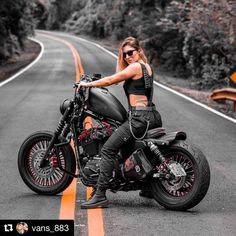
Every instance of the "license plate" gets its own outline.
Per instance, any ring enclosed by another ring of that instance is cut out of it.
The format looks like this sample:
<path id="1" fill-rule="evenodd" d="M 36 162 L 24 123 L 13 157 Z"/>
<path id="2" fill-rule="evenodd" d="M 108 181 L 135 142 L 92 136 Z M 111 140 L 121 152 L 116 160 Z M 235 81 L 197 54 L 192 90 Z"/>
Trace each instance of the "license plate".
<path id="1" fill-rule="evenodd" d="M 186 173 L 182 166 L 178 163 L 172 163 L 168 166 L 170 170 L 175 177 L 182 177 L 186 176 Z"/>

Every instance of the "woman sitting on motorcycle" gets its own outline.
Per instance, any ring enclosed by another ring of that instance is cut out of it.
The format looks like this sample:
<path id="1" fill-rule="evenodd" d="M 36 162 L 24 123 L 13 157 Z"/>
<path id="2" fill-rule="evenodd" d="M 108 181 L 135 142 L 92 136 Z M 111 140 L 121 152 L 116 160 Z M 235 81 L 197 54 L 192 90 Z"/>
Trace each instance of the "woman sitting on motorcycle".
<path id="1" fill-rule="evenodd" d="M 85 209 L 101 207 L 107 207 L 108 201 L 105 194 L 110 182 L 115 165 L 117 155 L 122 146 L 137 139 L 142 138 L 148 129 L 150 129 L 162 126 L 161 116 L 155 108 L 155 106 L 152 102 L 153 86 L 153 72 L 141 47 L 140 47 L 139 42 L 136 38 L 128 37 L 120 45 L 117 67 L 119 72 L 113 75 L 105 77 L 99 80 L 87 83 L 83 82 L 80 83 L 80 87 L 104 87 L 124 81 L 125 81 L 123 86 L 129 103 L 129 118 L 112 134 L 104 145 L 101 152 L 102 157 L 100 167 L 100 171 L 95 194 L 86 202 L 81 205 L 81 208 Z"/>

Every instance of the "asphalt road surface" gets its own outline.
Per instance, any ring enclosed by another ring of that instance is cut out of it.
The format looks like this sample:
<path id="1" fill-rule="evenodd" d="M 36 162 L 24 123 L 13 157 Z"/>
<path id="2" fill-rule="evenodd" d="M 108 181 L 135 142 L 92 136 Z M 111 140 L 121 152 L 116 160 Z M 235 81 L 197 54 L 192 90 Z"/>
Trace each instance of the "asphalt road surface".
<path id="1" fill-rule="evenodd" d="M 208 193 L 201 203 L 187 212 L 168 211 L 154 201 L 139 197 L 138 191 L 125 193 L 121 192 L 115 194 L 108 192 L 108 197 L 110 201 L 110 208 L 102 210 L 100 226 L 104 234 L 113 236 L 124 235 L 208 235 L 216 236 L 225 235 L 236 235 L 236 124 L 155 85 L 154 102 L 162 116 L 164 126 L 168 131 L 183 130 L 188 134 L 188 140 L 198 146 L 206 156 L 209 162 L 211 170 L 211 183 Z M 0 219 L 58 219 L 61 202 L 61 195 L 53 196 L 41 196 L 34 193 L 23 183 L 17 169 L 17 154 L 20 146 L 24 139 L 33 132 L 39 130 L 54 130 L 60 117 L 59 104 L 65 99 L 73 96 L 73 83 L 75 79 L 75 68 L 73 56 L 68 46 L 59 41 L 46 37 L 41 33 L 35 37 L 44 44 L 45 49 L 41 58 L 34 66 L 14 80 L 0 88 Z M 84 70 L 87 74 L 100 73 L 105 76 L 115 72 L 116 59 L 106 52 L 93 44 L 67 34 L 46 32 L 71 43 L 79 53 Z M 79 206 L 85 199 L 85 189 L 78 179 L 76 195 L 75 219 L 75 235 L 93 235 L 89 230 L 90 224 L 88 210 L 81 210 Z M 110 87 L 110 91 L 127 107 L 127 102 L 122 87 L 114 85 Z"/>

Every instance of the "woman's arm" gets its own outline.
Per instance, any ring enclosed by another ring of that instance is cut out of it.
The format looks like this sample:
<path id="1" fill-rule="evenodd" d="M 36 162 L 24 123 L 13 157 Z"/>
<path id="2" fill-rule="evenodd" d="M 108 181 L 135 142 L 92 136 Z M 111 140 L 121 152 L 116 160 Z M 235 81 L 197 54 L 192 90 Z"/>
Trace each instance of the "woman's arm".
<path id="1" fill-rule="evenodd" d="M 113 75 L 105 77 L 96 81 L 90 82 L 89 83 L 81 82 L 80 85 L 84 87 L 104 87 L 109 86 L 113 84 L 116 84 L 127 79 L 132 78 L 139 72 L 140 68 L 140 67 L 139 63 L 134 63 L 132 64 L 131 64 L 123 70 Z"/>

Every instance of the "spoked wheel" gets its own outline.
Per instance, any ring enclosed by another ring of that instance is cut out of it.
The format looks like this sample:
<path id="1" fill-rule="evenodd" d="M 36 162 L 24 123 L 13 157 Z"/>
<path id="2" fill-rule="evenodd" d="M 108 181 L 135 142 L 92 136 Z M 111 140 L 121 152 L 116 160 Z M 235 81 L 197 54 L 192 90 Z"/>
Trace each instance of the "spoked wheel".
<path id="1" fill-rule="evenodd" d="M 181 177 L 177 177 L 173 179 L 168 180 L 152 179 L 151 185 L 154 197 L 157 202 L 163 206 L 168 209 L 175 210 L 186 210 L 191 208 L 195 206 L 203 199 L 206 194 L 209 187 L 210 181 L 210 172 L 209 165 L 205 157 L 201 151 L 195 147 L 186 143 L 185 141 L 178 141 L 171 146 L 167 149 L 162 152 L 168 163 L 179 163 L 186 172 L 186 176 Z"/>
<path id="2" fill-rule="evenodd" d="M 68 187 L 71 182 L 72 182 L 73 178 L 58 168 L 59 162 L 63 169 L 65 169 L 75 174 L 75 169 L 76 165 L 74 155 L 72 150 L 70 146 L 64 146 L 60 148 L 58 152 L 58 156 L 54 153 L 50 156 L 43 168 L 40 167 L 40 163 L 45 153 L 50 141 L 52 137 L 52 134 L 48 132 L 38 132 L 28 137 L 22 145 L 19 151 L 18 158 L 18 165 L 19 171 L 23 180 L 29 188 L 36 192 L 40 194 L 51 195 L 56 194 L 61 192 Z"/>
<path id="3" fill-rule="evenodd" d="M 191 192 L 192 188 L 193 188 L 195 179 L 195 175 L 196 175 L 193 162 L 191 160 L 187 154 L 180 152 L 174 152 L 172 153 L 167 153 L 165 156 L 167 162 L 172 163 L 178 163 L 182 166 L 186 173 L 186 176 L 182 177 L 178 177 L 174 179 L 170 180 L 163 180 L 161 183 L 163 187 L 163 190 L 167 192 L 170 196 L 177 197 L 184 196 Z"/>

